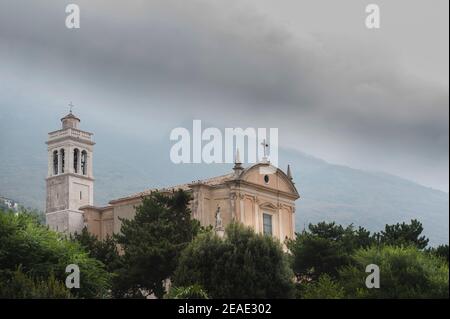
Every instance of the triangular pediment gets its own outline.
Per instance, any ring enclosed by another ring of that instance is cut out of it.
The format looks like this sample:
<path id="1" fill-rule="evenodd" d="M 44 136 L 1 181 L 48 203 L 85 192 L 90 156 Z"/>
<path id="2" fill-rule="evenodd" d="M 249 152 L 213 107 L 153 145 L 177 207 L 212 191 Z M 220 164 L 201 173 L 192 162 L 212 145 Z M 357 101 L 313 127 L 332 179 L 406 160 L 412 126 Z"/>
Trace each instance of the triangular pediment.
<path id="1" fill-rule="evenodd" d="M 275 210 L 278 208 L 275 205 L 269 202 L 265 202 L 261 204 L 258 206 L 262 209 L 266 209 Z"/>
<path id="2" fill-rule="evenodd" d="M 288 177 L 283 171 L 276 167 L 269 164 L 259 163 L 245 169 L 240 175 L 239 178 L 247 182 L 266 188 L 270 190 L 279 191 L 297 198 L 299 197 L 297 190 L 291 178 Z"/>

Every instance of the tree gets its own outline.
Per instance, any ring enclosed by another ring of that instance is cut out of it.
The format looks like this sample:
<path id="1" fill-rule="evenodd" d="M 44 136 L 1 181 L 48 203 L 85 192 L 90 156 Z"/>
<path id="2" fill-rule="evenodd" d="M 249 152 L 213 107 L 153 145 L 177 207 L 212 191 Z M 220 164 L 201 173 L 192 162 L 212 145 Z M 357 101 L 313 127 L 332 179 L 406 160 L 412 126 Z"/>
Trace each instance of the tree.
<path id="1" fill-rule="evenodd" d="M 319 223 L 315 225 L 313 224 L 309 224 L 308 229 L 311 234 L 321 238 L 335 241 L 339 241 L 343 238 L 346 233 L 346 230 L 340 225 L 336 225 L 335 222 L 328 223 L 324 222 L 319 222 Z"/>
<path id="2" fill-rule="evenodd" d="M 198 284 L 205 288 L 211 298 L 289 298 L 294 297 L 293 274 L 289 267 L 286 256 L 282 249 L 281 244 L 270 236 L 255 234 L 252 229 L 236 223 L 231 223 L 226 229 L 225 238 L 221 239 L 212 232 L 204 232 L 198 235 L 194 240 L 183 252 L 173 278 L 173 285 L 178 286 L 187 286 Z"/>
<path id="3" fill-rule="evenodd" d="M 209 299 L 208 295 L 204 289 L 203 289 L 200 285 L 196 284 L 191 286 L 185 287 L 171 287 L 170 291 L 169 292 L 165 297 L 167 299 Z"/>
<path id="4" fill-rule="evenodd" d="M 85 226 L 80 234 L 76 233 L 71 237 L 72 240 L 79 243 L 89 254 L 89 256 L 98 260 L 102 262 L 106 267 L 109 272 L 113 272 L 119 267 L 120 263 L 120 258 L 117 247 L 117 244 L 113 237 L 107 236 L 107 238 L 103 240 L 99 240 L 95 235 L 90 234 Z"/>
<path id="5" fill-rule="evenodd" d="M 423 231 L 423 227 L 421 223 L 417 220 L 413 219 L 410 224 L 402 223 L 398 223 L 394 225 L 386 225 L 385 230 L 380 232 L 380 242 L 385 245 L 402 246 L 408 246 L 413 245 L 419 249 L 423 249 L 428 245 L 429 239 L 424 236 L 420 236 Z"/>
<path id="6" fill-rule="evenodd" d="M 310 224 L 307 231 L 297 234 L 295 240 L 290 240 L 287 244 L 289 249 L 292 253 L 292 267 L 299 280 L 316 280 L 323 274 L 327 274 L 333 277 L 337 277 L 339 268 L 349 263 L 351 253 L 356 249 L 363 247 L 368 247 L 374 243 L 374 239 L 370 232 L 361 227 L 355 230 L 352 224 L 345 228 L 332 222 L 332 223 L 321 222 L 315 225 Z"/>
<path id="7" fill-rule="evenodd" d="M 363 247 L 368 247 L 375 243 L 375 239 L 369 231 L 362 227 L 354 228 L 353 224 L 351 224 L 345 228 L 340 225 L 336 225 L 335 222 L 328 223 L 324 222 L 320 222 L 316 225 L 312 224 L 309 225 L 309 231 L 313 236 L 340 243 L 345 250 L 349 252 L 353 251 L 355 249 Z"/>
<path id="8" fill-rule="evenodd" d="M 319 237 L 306 232 L 297 235 L 296 239 L 288 243 L 288 247 L 292 254 L 292 267 L 299 280 L 308 279 L 316 280 L 323 274 L 328 274 L 336 278 L 338 270 L 341 266 L 348 264 L 350 260 L 348 252 L 344 249 L 342 244 L 339 242 Z"/>
<path id="9" fill-rule="evenodd" d="M 328 274 L 324 274 L 319 277 L 317 282 L 304 283 L 299 285 L 304 286 L 300 293 L 300 297 L 304 299 L 340 299 L 344 298 L 345 294 L 343 289 L 338 282 L 334 281 Z"/>
<path id="10" fill-rule="evenodd" d="M 448 264 L 449 260 L 449 245 L 445 244 L 447 245 L 439 245 L 438 247 L 434 248 L 434 247 L 427 250 L 430 253 L 438 257 L 442 258 L 447 261 Z"/>
<path id="11" fill-rule="evenodd" d="M 352 249 L 367 248 L 375 244 L 376 243 L 376 239 L 374 234 L 371 234 L 371 232 L 367 230 L 363 227 L 359 226 L 358 229 L 353 232 L 353 245 Z"/>
<path id="12" fill-rule="evenodd" d="M 181 252 L 192 240 L 198 232 L 200 227 L 198 221 L 191 219 L 191 212 L 189 208 L 190 195 L 179 189 L 170 195 L 165 195 L 155 192 L 148 196 L 143 198 L 141 206 L 136 207 L 136 214 L 133 220 L 123 220 L 120 234 L 115 237 L 123 250 L 122 266 L 118 271 L 118 275 L 114 284 L 114 296 L 119 297 L 143 297 L 153 294 L 161 299 L 165 293 L 164 281 L 170 277 L 175 269 Z"/>
<path id="13" fill-rule="evenodd" d="M 101 262 L 89 256 L 80 245 L 67 239 L 62 235 L 52 231 L 40 224 L 36 216 L 25 212 L 17 213 L 0 213 L 0 277 L 9 280 L 12 286 L 8 287 L 14 287 L 14 280 L 20 280 L 25 283 L 27 278 L 32 281 L 36 280 L 45 281 L 52 280 L 52 275 L 59 283 L 64 283 L 67 275 L 64 271 L 69 264 L 77 264 L 80 269 L 80 289 L 71 289 L 71 293 L 74 297 L 93 298 L 107 296 L 110 285 L 110 276 Z M 20 265 L 20 270 L 26 277 L 15 273 Z"/>
<path id="14" fill-rule="evenodd" d="M 443 260 L 420 250 L 413 246 L 408 247 L 402 246 L 397 247 L 389 246 L 382 246 L 356 250 L 352 257 L 353 261 L 351 266 L 343 267 L 340 271 L 340 283 L 344 288 L 348 297 L 353 298 L 448 298 L 449 291 L 448 280 L 449 273 L 448 264 Z M 366 266 L 370 264 L 374 264 L 378 266 L 380 270 L 380 288 L 376 288 L 368 289 L 365 284 L 366 277 L 370 274 L 365 272 Z"/>
<path id="15" fill-rule="evenodd" d="M 4 298 L 13 299 L 32 299 L 36 298 L 43 299 L 66 299 L 73 298 L 68 288 L 52 274 L 47 278 L 39 279 L 33 278 L 23 273 L 20 266 L 16 271 L 3 271 L 0 280 L 0 299 Z"/>

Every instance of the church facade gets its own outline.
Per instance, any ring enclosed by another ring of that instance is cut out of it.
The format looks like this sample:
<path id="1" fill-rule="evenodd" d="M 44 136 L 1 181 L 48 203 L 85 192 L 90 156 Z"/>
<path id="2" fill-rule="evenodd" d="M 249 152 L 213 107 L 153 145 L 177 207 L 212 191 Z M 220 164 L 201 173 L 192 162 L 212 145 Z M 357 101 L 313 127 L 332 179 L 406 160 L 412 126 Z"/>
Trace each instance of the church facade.
<path id="1" fill-rule="evenodd" d="M 54 230 L 71 233 L 80 232 L 84 226 L 101 240 L 121 230 L 121 219 L 133 219 L 135 212 L 135 207 L 139 205 L 144 197 L 154 191 L 170 194 L 174 190 L 182 189 L 190 193 L 192 197 L 190 204 L 193 218 L 197 219 L 202 226 L 212 225 L 217 233 L 222 236 L 225 227 L 234 220 L 252 228 L 255 232 L 272 236 L 283 242 L 287 238 L 293 238 L 295 229 L 295 201 L 300 197 L 293 182 L 289 166 L 286 173 L 272 165 L 266 160 L 246 168 L 243 167 L 237 154 L 233 171 L 228 174 L 194 182 L 161 189 L 151 189 L 112 200 L 105 206 L 94 206 L 93 201 L 92 148 L 94 144 L 91 139 L 92 133 L 81 131 L 78 127 L 80 120 L 71 113 L 62 119 L 62 130 L 49 133 L 48 147 L 49 157 L 49 170 L 47 180 L 47 224 Z"/>

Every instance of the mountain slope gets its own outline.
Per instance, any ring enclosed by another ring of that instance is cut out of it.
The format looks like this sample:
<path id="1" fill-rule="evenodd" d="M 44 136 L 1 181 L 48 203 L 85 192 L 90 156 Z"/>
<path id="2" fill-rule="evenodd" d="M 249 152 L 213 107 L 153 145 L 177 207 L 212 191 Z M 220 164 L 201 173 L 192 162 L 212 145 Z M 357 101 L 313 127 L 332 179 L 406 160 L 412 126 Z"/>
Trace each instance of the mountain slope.
<path id="1" fill-rule="evenodd" d="M 426 233 L 432 244 L 448 242 L 449 204 L 449 194 L 422 186 L 395 176 L 382 173 L 362 171 L 336 165 L 327 164 L 313 172 L 304 171 L 293 175 L 298 182 L 302 198 L 298 201 L 297 230 L 303 229 L 305 224 L 318 222 L 323 220 L 334 221 L 347 225 L 351 223 L 365 227 L 373 231 L 381 230 L 385 225 L 408 220 L 415 218 L 423 223 Z M 300 159 L 297 163 L 301 163 Z"/>
<path id="2" fill-rule="evenodd" d="M 447 243 L 449 231 L 449 198 L 447 193 L 422 186 L 401 178 L 383 173 L 363 171 L 333 164 L 293 151 L 280 150 L 280 167 L 285 168 L 288 162 L 293 169 L 294 180 L 302 198 L 297 201 L 296 228 L 298 232 L 308 224 L 324 220 L 337 222 L 346 225 L 351 223 L 363 226 L 373 231 L 382 229 L 385 224 L 406 221 L 415 218 L 423 223 L 431 244 Z M 95 199 L 96 204 L 105 204 L 111 199 L 150 188 L 177 184 L 225 173 L 231 171 L 231 165 L 174 165 L 169 160 L 169 145 L 166 141 L 152 142 L 117 136 L 111 137 L 111 133 L 100 129 L 96 133 L 96 144 L 94 153 Z M 43 210 L 45 205 L 45 177 L 47 169 L 47 159 L 45 143 L 46 135 L 45 129 L 28 130 L 4 123 L 4 127 L 13 138 L 2 138 L 0 145 L 0 194 L 18 201 L 27 206 Z"/>

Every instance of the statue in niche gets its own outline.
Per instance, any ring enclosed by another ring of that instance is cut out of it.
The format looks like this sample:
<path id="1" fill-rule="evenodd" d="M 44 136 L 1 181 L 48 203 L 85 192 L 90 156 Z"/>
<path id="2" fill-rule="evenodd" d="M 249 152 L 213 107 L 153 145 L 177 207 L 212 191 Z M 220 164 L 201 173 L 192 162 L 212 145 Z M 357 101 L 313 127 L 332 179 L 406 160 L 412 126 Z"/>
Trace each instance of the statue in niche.
<path id="1" fill-rule="evenodd" d="M 225 235 L 225 231 L 223 226 L 221 214 L 220 210 L 220 206 L 218 206 L 215 215 L 215 233 L 221 238 L 223 238 Z"/>
<path id="2" fill-rule="evenodd" d="M 222 220 L 220 210 L 220 206 L 218 206 L 215 214 L 215 229 L 220 229 L 224 228 L 222 226 Z"/>

